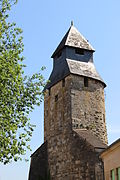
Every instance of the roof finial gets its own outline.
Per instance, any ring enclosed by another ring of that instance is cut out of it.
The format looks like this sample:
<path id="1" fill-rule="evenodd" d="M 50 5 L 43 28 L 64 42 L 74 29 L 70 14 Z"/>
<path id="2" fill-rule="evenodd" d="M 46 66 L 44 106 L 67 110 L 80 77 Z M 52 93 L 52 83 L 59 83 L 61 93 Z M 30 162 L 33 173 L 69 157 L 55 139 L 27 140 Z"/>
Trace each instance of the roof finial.
<path id="1" fill-rule="evenodd" d="M 72 27 L 74 24 L 72 19 L 71 24 Z"/>

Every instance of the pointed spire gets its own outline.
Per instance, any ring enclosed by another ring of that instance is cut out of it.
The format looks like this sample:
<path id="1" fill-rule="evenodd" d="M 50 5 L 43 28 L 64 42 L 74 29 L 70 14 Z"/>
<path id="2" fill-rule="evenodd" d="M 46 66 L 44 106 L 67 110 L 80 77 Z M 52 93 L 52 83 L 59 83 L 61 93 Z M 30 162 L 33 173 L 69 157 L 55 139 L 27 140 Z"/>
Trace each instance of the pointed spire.
<path id="1" fill-rule="evenodd" d="M 74 21 L 71 21 L 71 25 L 68 31 L 65 35 L 55 51 L 52 56 L 53 59 L 55 55 L 62 49 L 66 46 L 77 48 L 85 49 L 91 51 L 93 51 L 94 53 L 95 50 L 88 41 L 89 40 L 85 39 L 83 35 L 81 35 L 81 33 L 74 27 L 73 22 Z"/>
<path id="2" fill-rule="evenodd" d="M 75 25 L 74 24 L 73 19 L 71 22 L 71 26 Z"/>

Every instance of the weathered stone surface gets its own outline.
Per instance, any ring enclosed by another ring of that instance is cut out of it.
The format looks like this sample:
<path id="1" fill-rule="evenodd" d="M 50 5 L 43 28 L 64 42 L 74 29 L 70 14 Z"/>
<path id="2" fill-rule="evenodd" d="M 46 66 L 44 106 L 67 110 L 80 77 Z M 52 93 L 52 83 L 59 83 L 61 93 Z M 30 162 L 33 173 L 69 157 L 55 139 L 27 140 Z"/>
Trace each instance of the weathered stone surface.
<path id="1" fill-rule="evenodd" d="M 88 129 L 106 144 L 107 144 L 107 135 L 105 117 L 105 111 L 104 92 L 104 88 L 103 84 L 98 81 L 92 79 L 88 79 L 88 87 L 84 87 L 84 77 L 80 76 L 71 75 L 65 78 L 65 87 L 62 87 L 62 81 L 61 81 L 51 88 L 51 94 L 49 97 L 49 93 L 46 93 L 45 98 L 44 114 L 45 120 L 45 132 L 44 130 L 45 136 L 45 140 L 46 138 L 46 133 L 47 135 L 47 139 L 48 139 L 52 136 L 59 134 L 60 132 L 67 131 L 67 134 L 72 128 L 82 129 Z M 58 100 L 59 101 L 55 102 L 55 96 L 58 95 Z M 72 123 L 72 127 L 71 126 Z"/>
<path id="2" fill-rule="evenodd" d="M 97 153 L 98 152 L 102 151 L 102 150 L 107 148 L 107 145 L 105 144 L 100 140 L 99 139 L 99 138 L 94 135 L 93 136 L 93 132 L 92 134 L 89 130 L 85 129 L 74 129 L 74 130 L 80 137 L 81 138 L 87 141 L 87 143 L 88 141 L 90 145 L 91 143 L 91 147 L 92 145 L 95 149 Z"/>
<path id="3" fill-rule="evenodd" d="M 107 143 L 107 139 L 105 121 L 103 114 L 105 115 L 104 98 L 104 88 L 103 84 L 98 81 L 89 78 L 89 83 L 88 87 L 84 87 L 84 77 L 80 76 L 71 75 L 65 78 L 65 87 L 62 87 L 62 81 L 61 81 L 51 88 L 50 92 L 46 91 L 44 103 L 45 104 L 44 108 L 45 126 L 44 134 L 45 132 L 45 138 L 48 142 L 48 151 L 50 172 L 53 180 L 80 179 L 96 179 L 96 176 L 99 174 L 100 179 L 102 180 L 103 176 L 103 170 L 101 165 L 100 167 L 101 162 L 98 157 L 99 151 L 95 148 L 99 147 L 100 152 L 101 151 L 108 146 L 104 145 Z M 89 129 L 89 135 L 91 132 L 93 140 L 97 138 L 96 146 L 91 143 L 89 138 L 86 137 L 86 139 L 78 133 L 72 130 L 79 130 L 84 129 Z M 55 100 L 55 95 L 59 96 L 57 102 Z"/>
<path id="4" fill-rule="evenodd" d="M 105 107 L 104 92 L 104 88 L 103 84 L 98 81 L 88 78 L 88 87 L 84 87 L 84 77 L 75 76 L 71 76 L 72 85 L 71 88 L 71 106 L 72 120 L 73 128 L 78 128 L 76 129 L 84 128 L 88 129 L 106 144 L 107 144 L 107 135 L 105 117 Z"/>
<path id="5" fill-rule="evenodd" d="M 47 147 L 47 142 L 46 142 L 40 146 L 31 156 L 31 164 L 29 174 L 29 180 L 46 180 L 45 177 L 46 179 L 48 175 L 49 176 L 48 158 Z"/>

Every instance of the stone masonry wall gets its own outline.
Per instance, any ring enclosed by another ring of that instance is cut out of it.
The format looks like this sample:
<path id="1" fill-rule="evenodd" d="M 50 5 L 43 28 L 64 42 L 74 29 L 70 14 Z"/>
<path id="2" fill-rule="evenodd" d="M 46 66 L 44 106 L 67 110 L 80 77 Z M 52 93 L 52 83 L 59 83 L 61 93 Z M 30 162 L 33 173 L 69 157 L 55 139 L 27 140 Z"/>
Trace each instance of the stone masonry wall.
<path id="1" fill-rule="evenodd" d="M 31 163 L 29 172 L 29 176 L 28 180 L 46 180 L 49 174 L 48 159 L 47 146 L 47 142 L 45 142 L 32 154 L 31 159 Z"/>
<path id="2" fill-rule="evenodd" d="M 44 101 L 44 140 L 50 140 L 52 136 L 53 137 L 59 135 L 62 133 L 68 132 L 72 130 L 71 111 L 71 99 L 70 95 L 71 89 L 70 91 L 71 78 L 72 77 L 68 76 L 65 81 L 65 87 L 62 87 L 62 81 L 61 81 L 52 87 L 51 88 L 48 92 L 48 90 L 46 90 Z"/>
<path id="3" fill-rule="evenodd" d="M 96 111 L 100 112 L 105 113 L 104 108 L 104 98 L 101 102 L 101 107 L 99 107 L 100 96 L 105 94 L 103 92 L 103 87 L 100 82 L 91 81 L 95 85 L 88 90 L 87 88 L 83 90 L 81 86 L 80 86 L 83 82 L 83 77 L 79 77 L 70 75 L 65 78 L 65 88 L 64 85 L 64 81 L 60 81 L 60 82 L 53 86 L 52 86 L 50 90 L 46 90 L 44 102 L 44 140 L 48 142 L 48 161 L 51 177 L 52 180 L 84 180 L 82 179 L 91 180 L 97 180 L 95 177 L 95 167 L 99 166 L 99 161 L 98 154 L 93 150 L 95 149 L 88 144 L 85 140 L 78 138 L 77 134 L 73 131 L 72 126 L 77 126 L 76 120 L 83 120 L 79 123 L 83 123 L 83 127 L 89 125 L 91 129 L 91 131 L 97 135 L 97 130 L 91 128 L 91 127 L 95 121 L 96 125 L 102 126 L 103 122 L 104 121 L 99 118 L 92 119 L 92 117 L 98 117 Z M 94 110 L 90 109 L 86 109 L 87 111 L 84 111 L 85 108 L 84 103 L 86 104 L 86 107 L 90 106 L 94 107 Z M 102 170 L 100 167 L 100 180 L 102 180 L 103 175 L 102 174 Z M 83 119 L 82 114 L 88 111 L 89 112 L 86 116 L 87 119 L 85 119 L 85 114 Z M 98 137 L 104 141 L 101 133 Z M 87 101 L 87 93 L 88 95 L 88 104 Z M 91 100 L 93 101 L 93 106 L 91 101 Z M 98 93 L 96 92 L 99 88 Z M 88 124 L 89 120 L 91 122 Z"/>
<path id="4" fill-rule="evenodd" d="M 65 87 L 62 87 L 62 81 L 61 81 L 51 88 L 50 90 L 46 92 L 44 102 L 44 140 L 48 142 L 48 159 L 51 177 L 52 177 L 52 180 L 58 180 L 62 179 L 63 180 L 66 173 L 69 174 L 71 161 L 71 157 L 70 153 L 69 148 L 67 145 L 70 139 L 69 137 L 71 132 L 72 132 L 71 111 L 70 95 L 70 91 L 69 87 L 71 82 L 71 78 L 67 76 L 65 83 Z"/>
<path id="5" fill-rule="evenodd" d="M 107 144 L 107 134 L 105 116 L 105 106 L 104 91 L 104 87 L 102 83 L 98 81 L 88 78 L 88 87 L 84 87 L 84 77 L 77 76 L 73 75 L 75 76 L 72 76 L 72 81 L 71 98 L 71 102 L 72 120 L 73 128 L 84 129 L 84 128 L 88 129 L 106 144 Z"/>

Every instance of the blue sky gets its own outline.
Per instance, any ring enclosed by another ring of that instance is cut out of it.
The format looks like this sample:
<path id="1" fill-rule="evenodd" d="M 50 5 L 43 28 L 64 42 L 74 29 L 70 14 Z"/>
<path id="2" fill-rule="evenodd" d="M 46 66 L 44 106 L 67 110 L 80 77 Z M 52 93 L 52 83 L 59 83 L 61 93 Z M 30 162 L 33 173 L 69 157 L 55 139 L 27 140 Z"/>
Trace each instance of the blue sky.
<path id="1" fill-rule="evenodd" d="M 71 20 L 73 20 L 75 26 L 89 41 L 96 50 L 94 54 L 94 62 L 98 71 L 108 86 L 105 90 L 106 108 L 106 118 L 107 122 L 108 136 L 109 144 L 115 140 L 120 137 L 120 70 L 120 12 L 120 0 L 103 0 L 99 1 L 95 0 L 73 0 L 58 0 L 45 1 L 35 0 L 34 1 L 28 0 L 19 0 L 18 4 L 12 10 L 10 16 L 11 21 L 15 21 L 19 27 L 23 28 L 24 46 L 25 44 L 24 56 L 26 57 L 25 62 L 27 65 L 25 72 L 30 75 L 34 72 L 38 72 L 43 64 L 47 68 L 44 73 L 44 75 L 47 79 L 52 69 L 52 59 L 50 58 L 53 52 L 68 29 L 70 25 Z M 27 180 L 28 176 L 30 162 L 27 163 L 23 161 L 23 162 L 12 163 L 8 165 L 4 165 L 0 164 L 0 180 Z M 41 107 L 36 109 L 30 116 L 32 123 L 36 124 L 36 128 L 33 134 L 31 145 L 33 152 L 38 148 L 43 141 L 43 104 Z M 27 157 L 29 157 L 31 153 L 27 152 Z"/>

